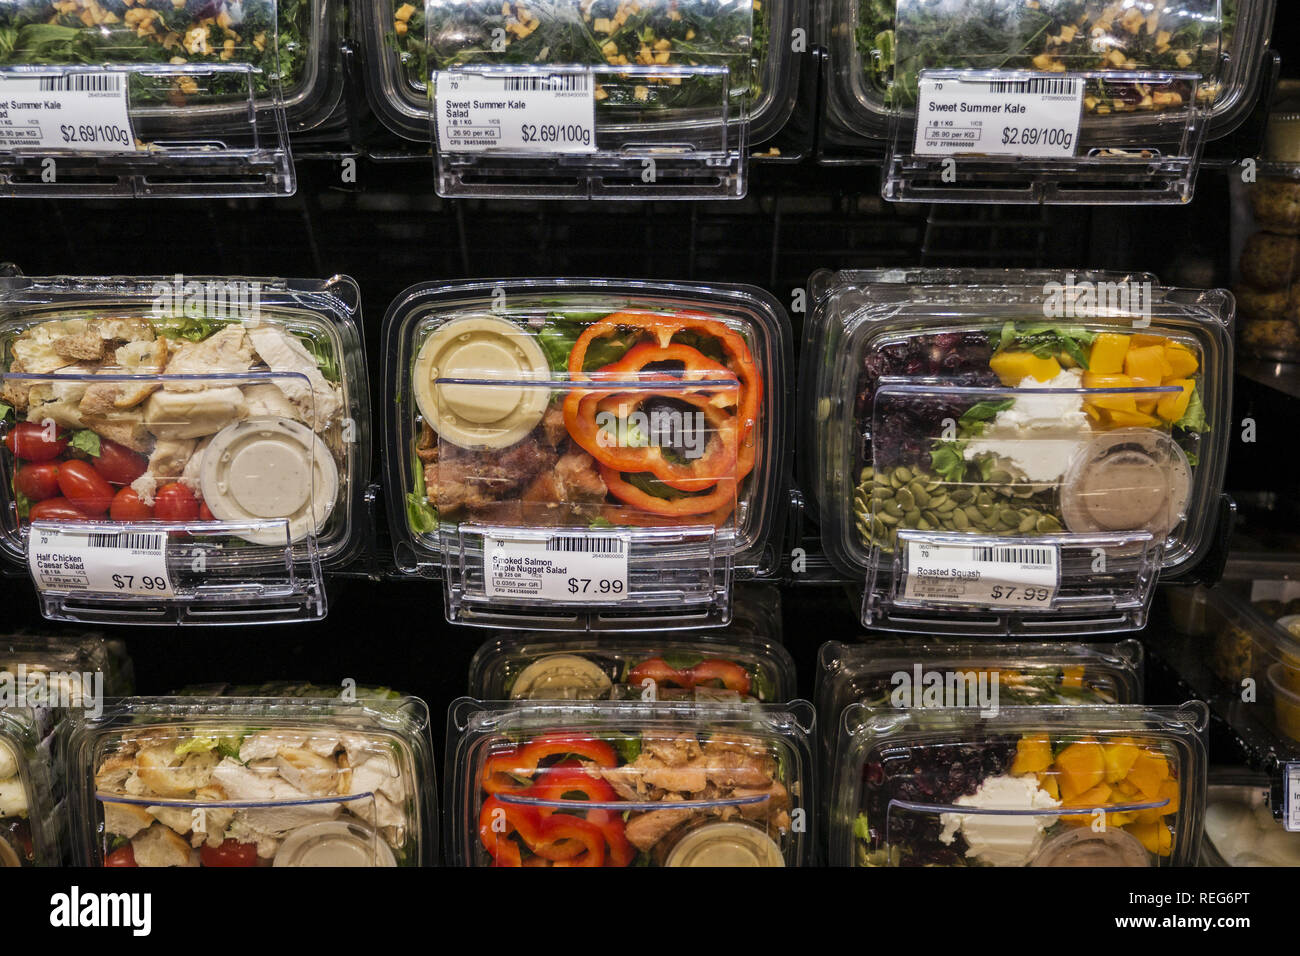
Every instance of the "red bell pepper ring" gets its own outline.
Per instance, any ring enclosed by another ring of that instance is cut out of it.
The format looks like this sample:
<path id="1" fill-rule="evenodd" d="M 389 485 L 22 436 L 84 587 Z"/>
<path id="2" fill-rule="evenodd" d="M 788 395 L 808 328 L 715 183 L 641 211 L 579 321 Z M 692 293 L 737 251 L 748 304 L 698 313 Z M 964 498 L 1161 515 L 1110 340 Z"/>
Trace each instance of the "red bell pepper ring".
<path id="1" fill-rule="evenodd" d="M 674 685 L 689 690 L 711 681 L 719 681 L 725 689 L 744 695 L 749 693 L 751 686 L 751 677 L 742 665 L 722 659 L 707 659 L 689 668 L 675 669 L 661 658 L 653 658 L 639 664 L 629 672 L 629 683 L 639 687 L 647 678 L 658 684 Z"/>
<path id="2" fill-rule="evenodd" d="M 605 809 L 588 809 L 584 817 L 550 807 L 502 801 L 498 796 L 490 796 L 481 806 L 479 824 L 480 841 L 498 866 L 546 865 L 575 866 L 629 865 L 635 854 L 625 835 L 621 814 Z M 615 802 L 619 797 L 604 780 L 589 775 L 574 761 L 542 770 L 536 784 L 516 796 L 556 802 L 572 800 L 576 808 L 585 801 L 571 798 L 573 793 L 583 793 L 591 802 Z M 533 855 L 546 863 L 524 860 L 516 835 Z"/>
<path id="3" fill-rule="evenodd" d="M 588 734 L 566 732 L 538 735 L 524 745 L 493 754 L 485 761 L 481 784 L 484 791 L 490 794 L 506 792 L 515 793 L 528 789 L 541 761 L 553 756 L 571 755 L 589 760 L 602 767 L 617 766 L 617 754 L 609 744 Z"/>
<path id="4" fill-rule="evenodd" d="M 565 761 L 542 771 L 533 787 L 527 792 L 527 796 L 555 802 L 571 802 L 573 809 L 578 809 L 584 801 L 574 798 L 573 794 L 582 794 L 587 801 L 601 803 L 618 803 L 621 799 L 608 782 L 589 773 L 578 762 Z M 622 815 L 615 811 L 597 808 L 586 811 L 585 819 L 600 830 L 608 847 L 609 866 L 628 866 L 636 854 L 626 838 Z M 537 807 L 543 817 L 557 813 L 557 807 Z"/>
<path id="5" fill-rule="evenodd" d="M 730 361 L 730 369 L 743 385 L 742 399 L 737 412 L 744 426 L 753 426 L 762 393 L 762 381 L 745 338 L 723 323 L 703 313 L 685 310 L 672 313 L 626 310 L 611 314 L 587 327 L 578 338 L 569 356 L 569 369 L 571 380 L 578 381 L 590 380 L 584 368 L 586 351 L 595 340 L 617 334 L 620 329 L 634 328 L 644 330 L 653 335 L 660 348 L 668 349 L 675 335 L 683 331 L 701 332 L 718 341 Z M 627 371 L 638 367 L 625 354 L 622 359 L 600 369 L 598 375 L 610 370 Z"/>
<path id="6" fill-rule="evenodd" d="M 669 348 L 675 335 L 684 331 L 700 332 L 718 341 L 729 359 L 729 370 L 740 381 L 742 388 L 736 412 L 740 425 L 742 447 L 755 426 L 763 392 L 762 378 L 744 337 L 723 323 L 703 313 L 686 310 L 669 313 L 629 310 L 613 313 L 587 327 L 578 338 L 569 356 L 569 372 L 571 381 L 592 381 L 584 368 L 586 351 L 595 340 L 617 334 L 620 329 L 637 328 L 652 334 L 661 350 Z M 633 347 L 622 359 L 595 372 L 598 377 L 612 371 L 627 373 L 643 368 L 649 361 L 637 366 L 644 352 L 629 362 Z"/>
<path id="7" fill-rule="evenodd" d="M 697 495 L 685 495 L 675 498 L 664 498 L 648 493 L 627 481 L 622 472 L 599 463 L 597 467 L 610 494 L 626 504 L 648 513 L 667 516 L 710 516 L 704 523 L 719 525 L 734 511 L 736 498 L 735 489 L 736 479 L 726 478 L 719 480 L 710 493 Z"/>
<path id="8" fill-rule="evenodd" d="M 736 478 L 738 436 L 735 418 L 720 407 L 708 396 L 664 389 L 613 393 L 572 391 L 566 396 L 565 407 L 566 426 L 572 439 L 601 464 L 621 472 L 649 473 L 669 487 L 686 491 L 702 491 L 717 483 L 720 478 Z M 681 463 L 664 456 L 662 445 L 634 446 L 621 444 L 599 425 L 604 415 L 626 420 L 637 411 L 640 404 L 654 397 L 666 397 L 694 406 L 712 431 L 702 454 L 691 460 Z"/>
<path id="9" fill-rule="evenodd" d="M 742 695 L 747 695 L 751 687 L 751 677 L 743 666 L 734 662 L 721 659 L 708 659 L 695 665 L 690 669 L 693 686 L 699 686 L 715 680 L 720 682 L 724 688 Z"/>

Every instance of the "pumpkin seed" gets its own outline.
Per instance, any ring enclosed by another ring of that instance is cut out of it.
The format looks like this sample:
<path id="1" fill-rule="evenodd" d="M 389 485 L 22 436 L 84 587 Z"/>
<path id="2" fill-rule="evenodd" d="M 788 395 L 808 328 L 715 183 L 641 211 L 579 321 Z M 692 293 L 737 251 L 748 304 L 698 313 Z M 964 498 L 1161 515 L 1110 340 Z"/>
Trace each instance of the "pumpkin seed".
<path id="1" fill-rule="evenodd" d="M 912 494 L 915 501 L 923 509 L 929 505 L 932 496 L 926 491 L 921 482 L 917 481 L 913 481 L 909 486 L 909 490 Z"/>
<path id="2" fill-rule="evenodd" d="M 993 497 L 986 492 L 980 492 L 975 499 L 977 505 L 982 510 L 986 507 L 992 506 L 993 502 Z"/>
<path id="3" fill-rule="evenodd" d="M 903 523 L 904 527 L 915 528 L 920 520 L 921 517 L 919 509 L 914 508 L 905 512 L 903 519 Z"/>
<path id="4" fill-rule="evenodd" d="M 1028 533 L 1035 530 L 1037 521 L 1037 516 L 1032 514 L 1021 518 L 1017 529 L 1018 533 Z"/>
<path id="5" fill-rule="evenodd" d="M 899 466 L 894 469 L 893 477 L 904 484 L 910 483 L 913 477 L 911 470 L 906 466 Z"/>
<path id="6" fill-rule="evenodd" d="M 1006 485 L 1010 483 L 1012 479 L 1010 473 L 1003 469 L 995 469 L 989 473 L 989 482 L 996 485 Z"/>
<path id="7" fill-rule="evenodd" d="M 1058 533 L 1062 530 L 1062 526 L 1058 520 L 1052 515 L 1044 514 L 1037 519 L 1036 526 L 1036 530 L 1041 534 L 1051 534 Z"/>
<path id="8" fill-rule="evenodd" d="M 860 473 L 860 483 L 864 483 L 872 479 L 874 475 L 874 468 L 870 466 L 865 466 Z"/>
<path id="9" fill-rule="evenodd" d="M 936 526 L 940 524 L 940 520 L 937 514 L 933 510 L 925 509 L 922 512 L 922 518 L 932 526 Z"/>
<path id="10" fill-rule="evenodd" d="M 968 529 L 970 525 L 970 519 L 964 510 L 959 508 L 952 511 L 949 517 L 952 524 L 956 529 L 964 531 Z"/>
<path id="11" fill-rule="evenodd" d="M 883 501 L 881 508 L 884 512 L 896 518 L 900 518 L 904 515 L 904 510 L 897 499 Z"/>
<path id="12" fill-rule="evenodd" d="M 931 506 L 938 514 L 947 514 L 957 509 L 959 503 L 945 495 L 940 499 L 931 499 Z"/>
<path id="13" fill-rule="evenodd" d="M 986 518 L 994 517 L 999 513 L 997 507 L 991 502 L 981 502 L 976 506 L 979 514 Z"/>
<path id="14" fill-rule="evenodd" d="M 890 513 L 887 511 L 877 512 L 875 516 L 879 521 L 888 526 L 896 526 L 900 521 L 902 517 Z"/>
<path id="15" fill-rule="evenodd" d="M 913 510 L 918 505 L 915 497 L 909 488 L 904 487 L 898 489 L 895 496 L 897 502 L 905 512 Z"/>
<path id="16" fill-rule="evenodd" d="M 922 531 L 929 531 L 934 530 L 934 526 L 923 517 L 918 522 L 918 529 Z"/>
<path id="17" fill-rule="evenodd" d="M 1008 510 L 1001 513 L 999 519 L 1001 524 L 1008 529 L 1016 529 L 1020 523 L 1020 517 L 1018 513 L 1012 510 Z"/>

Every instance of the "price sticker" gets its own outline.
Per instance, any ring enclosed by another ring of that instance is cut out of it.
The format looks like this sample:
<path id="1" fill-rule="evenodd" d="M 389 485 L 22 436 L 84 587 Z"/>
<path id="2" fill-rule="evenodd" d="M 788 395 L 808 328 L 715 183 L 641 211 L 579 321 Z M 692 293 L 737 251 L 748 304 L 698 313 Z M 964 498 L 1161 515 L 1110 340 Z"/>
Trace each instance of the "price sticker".
<path id="1" fill-rule="evenodd" d="M 1077 76 L 1005 80 L 936 78 L 922 76 L 918 82 L 917 120 L 913 151 L 917 156 L 1000 155 L 1033 158 L 1073 157 L 1077 149 L 1085 79 Z"/>
<path id="2" fill-rule="evenodd" d="M 905 599 L 933 604 L 972 605 L 1005 608 L 1051 608 L 1058 585 L 1059 575 L 1059 546 L 1052 544 L 1014 544 L 991 546 L 972 546 L 911 540 L 907 542 Z"/>
<path id="3" fill-rule="evenodd" d="M 0 148 L 70 149 L 82 152 L 135 152 L 137 147 L 127 105 L 126 74 L 119 72 L 80 72 L 55 76 L 28 76 L 0 73 Z"/>
<path id="4" fill-rule="evenodd" d="M 525 598 L 548 602 L 575 603 L 600 603 L 623 601 L 628 595 L 628 539 L 622 535 L 558 534 L 543 538 L 513 538 L 484 535 L 484 577 L 487 596 L 514 599 Z"/>
<path id="5" fill-rule="evenodd" d="M 79 592 L 160 597 L 175 597 L 175 591 L 166 564 L 167 534 L 162 532 L 114 531 L 81 531 L 34 525 L 30 533 L 28 551 L 28 566 L 38 589 L 44 591 Z"/>
<path id="6" fill-rule="evenodd" d="M 595 151 L 594 84 L 590 73 L 517 74 L 441 71 L 435 76 L 435 100 L 438 146 L 442 152 L 471 153 L 494 151 L 514 151 L 552 153 L 589 153 Z"/>

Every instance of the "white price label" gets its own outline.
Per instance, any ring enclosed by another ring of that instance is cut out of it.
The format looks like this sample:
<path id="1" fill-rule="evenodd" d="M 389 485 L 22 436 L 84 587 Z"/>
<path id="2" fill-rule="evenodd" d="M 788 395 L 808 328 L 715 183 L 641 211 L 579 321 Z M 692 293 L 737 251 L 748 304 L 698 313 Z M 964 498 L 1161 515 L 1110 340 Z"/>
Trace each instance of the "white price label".
<path id="1" fill-rule="evenodd" d="M 1050 608 L 1058 586 L 1059 548 L 1053 544 L 1015 544 L 984 546 L 954 545 L 912 540 L 907 542 L 907 568 L 904 598 L 938 604 L 959 604 L 1009 608 Z"/>
<path id="2" fill-rule="evenodd" d="M 558 534 L 542 539 L 509 538 L 484 535 L 484 576 L 487 597 L 530 598 L 545 602 L 598 603 L 624 600 L 628 595 L 628 539 L 615 535 Z"/>
<path id="3" fill-rule="evenodd" d="M 84 152 L 110 153 L 136 151 L 136 143 L 127 105 L 126 73 L 102 72 L 36 77 L 0 73 L 0 148 L 68 149 Z"/>
<path id="4" fill-rule="evenodd" d="M 441 152 L 472 153 L 491 151 L 518 151 L 552 153 L 587 153 L 595 151 L 594 82 L 589 73 L 515 74 L 444 71 L 435 74 L 435 103 L 438 145 Z"/>
<path id="5" fill-rule="evenodd" d="M 1289 831 L 1300 831 L 1300 763 L 1292 762 L 1284 765 L 1285 782 L 1284 791 L 1285 805 L 1283 815 L 1284 828 Z"/>
<path id="6" fill-rule="evenodd" d="M 923 77 L 919 80 L 916 130 L 913 150 L 916 155 L 945 157 L 966 154 L 1001 155 L 1038 158 L 1072 157 L 1077 149 L 1084 85 L 1082 76 L 1040 77 L 1017 80 L 969 80 Z"/>
<path id="7" fill-rule="evenodd" d="M 35 526 L 29 534 L 28 564 L 37 588 L 43 591 L 68 591 L 160 597 L 175 597 L 175 592 L 166 564 L 166 532 L 112 531 L 78 531 Z"/>

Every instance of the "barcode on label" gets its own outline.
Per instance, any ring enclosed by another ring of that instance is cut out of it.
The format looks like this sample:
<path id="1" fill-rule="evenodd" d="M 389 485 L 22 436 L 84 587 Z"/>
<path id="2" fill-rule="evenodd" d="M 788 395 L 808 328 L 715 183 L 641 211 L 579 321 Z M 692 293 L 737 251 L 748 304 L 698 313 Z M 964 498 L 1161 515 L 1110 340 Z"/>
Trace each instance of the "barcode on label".
<path id="1" fill-rule="evenodd" d="M 553 536 L 547 540 L 546 551 L 598 553 L 607 554 L 621 554 L 625 551 L 623 539 L 608 537 Z"/>
<path id="2" fill-rule="evenodd" d="M 576 73 L 572 74 L 541 76 L 508 76 L 504 78 L 504 89 L 509 92 L 534 92 L 541 91 L 584 92 L 588 91 L 590 78 L 587 74 Z"/>
<path id="3" fill-rule="evenodd" d="M 98 74 L 86 73 L 80 73 L 62 76 L 40 78 L 39 90 L 44 91 L 112 92 L 120 91 L 122 87 L 122 75 L 115 73 Z"/>
<path id="4" fill-rule="evenodd" d="M 165 535 L 158 533 L 115 532 L 101 533 L 91 532 L 87 537 L 88 544 L 93 547 L 123 549 L 137 549 L 158 550 L 164 547 Z"/>
<path id="5" fill-rule="evenodd" d="M 1053 565 L 1053 553 L 1052 549 L 1018 546 L 1002 546 L 998 547 L 983 547 L 974 549 L 974 556 L 977 561 L 997 563 L 1009 563 L 1048 567 Z"/>
<path id="6" fill-rule="evenodd" d="M 1079 78 L 1048 78 L 1044 77 L 1024 80 L 992 81 L 988 82 L 988 92 L 998 94 L 1034 94 L 1067 96 L 1074 95 Z"/>

